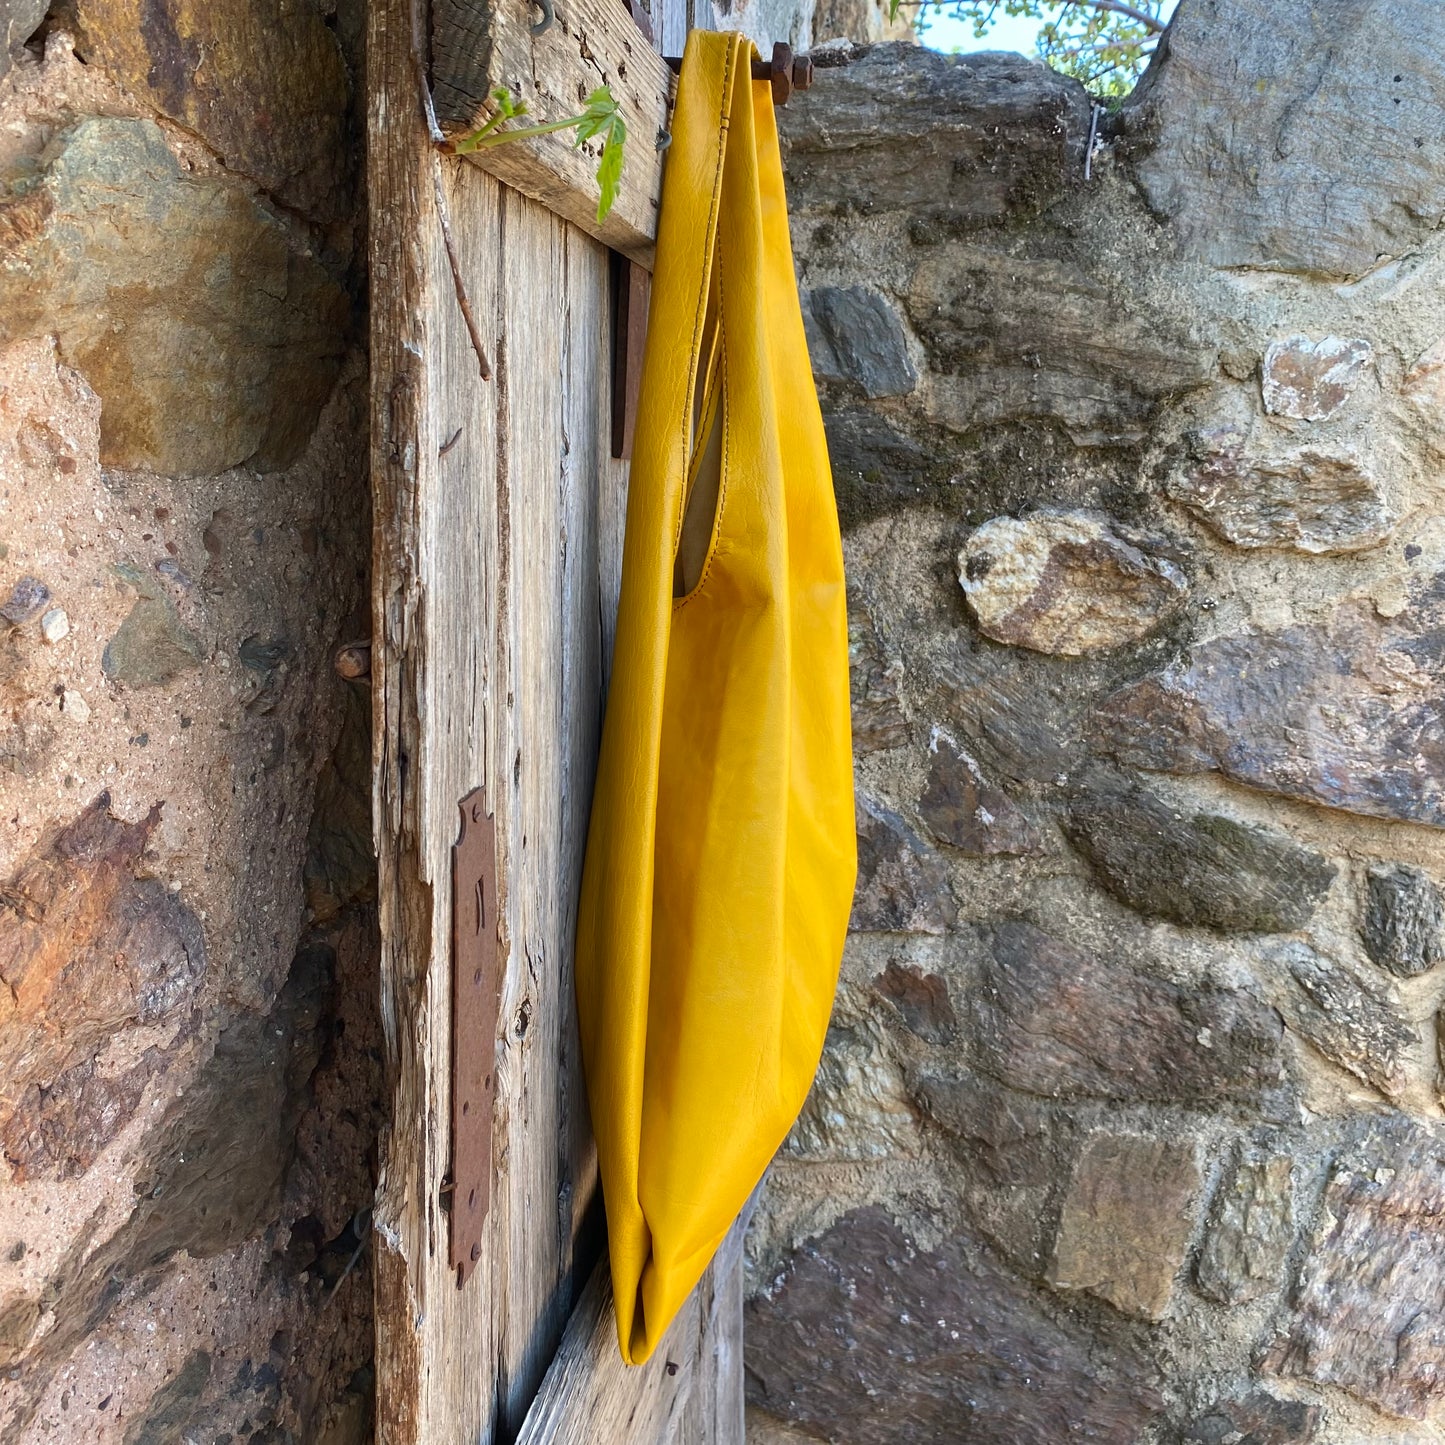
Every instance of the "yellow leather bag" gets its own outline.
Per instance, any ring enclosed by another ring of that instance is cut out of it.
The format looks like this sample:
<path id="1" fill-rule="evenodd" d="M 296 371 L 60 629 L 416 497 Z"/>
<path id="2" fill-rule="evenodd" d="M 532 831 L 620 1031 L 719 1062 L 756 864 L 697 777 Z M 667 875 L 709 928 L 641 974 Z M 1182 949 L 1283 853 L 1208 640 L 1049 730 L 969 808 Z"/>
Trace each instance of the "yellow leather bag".
<path id="1" fill-rule="evenodd" d="M 668 152 L 631 476 L 616 645 L 582 886 L 576 968 L 582 1048 L 603 1184 L 620 1345 L 628 1363 L 645 1362 L 701 1275 L 797 1116 L 817 1068 L 836 984 L 856 871 L 844 575 L 835 500 L 796 290 L 770 85 L 751 80 L 752 44 L 740 35 L 694 32 L 687 41 Z"/>

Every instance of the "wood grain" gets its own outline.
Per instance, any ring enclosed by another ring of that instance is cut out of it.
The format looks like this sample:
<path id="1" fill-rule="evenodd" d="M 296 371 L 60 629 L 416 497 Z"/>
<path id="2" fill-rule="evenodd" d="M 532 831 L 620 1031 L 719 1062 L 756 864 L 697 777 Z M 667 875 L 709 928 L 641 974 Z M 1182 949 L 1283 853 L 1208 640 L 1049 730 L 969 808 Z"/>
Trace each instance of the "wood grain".
<path id="1" fill-rule="evenodd" d="M 656 144 L 667 126 L 672 76 L 618 0 L 554 0 L 554 23 L 540 36 L 530 32 L 541 11 L 523 0 L 436 0 L 432 38 L 432 77 L 437 116 L 445 133 L 453 139 L 479 127 L 491 114 L 491 93 L 501 85 L 526 104 L 530 118 L 541 123 L 577 114 L 590 90 L 607 83 L 620 105 L 628 135 L 618 199 L 604 221 L 597 220 L 596 141 L 577 149 L 570 130 L 470 153 L 467 159 L 610 246 L 651 267 L 663 158 Z"/>
<path id="2" fill-rule="evenodd" d="M 562 1342 L 517 1440 L 517 1445 L 595 1445 L 599 1442 L 654 1442 L 658 1445 L 743 1445 L 744 1409 L 742 1361 L 742 1247 L 746 1220 L 734 1226 L 707 1275 L 674 1321 L 652 1358 L 640 1368 L 623 1365 L 618 1347 L 608 1260 L 600 1260 L 566 1329 Z"/>
<path id="3" fill-rule="evenodd" d="M 611 412 L 608 251 L 568 220 L 471 164 L 437 154 L 423 126 L 407 0 L 375 0 L 368 10 L 368 184 L 371 196 L 374 784 L 388 1113 L 375 1211 L 378 1441 L 388 1445 L 515 1439 L 549 1370 L 600 1249 L 597 1174 L 578 1050 L 572 970 L 576 902 L 620 578 L 627 467 L 607 456 Z M 451 864 L 459 799 L 480 785 L 496 818 L 503 982 L 495 1048 L 494 1191 L 476 1269 L 462 1288 L 448 1264 L 447 1222 L 439 1194 L 450 1160 Z M 732 1314 L 717 1303 L 739 1287 L 736 1262 L 709 1279 L 690 1308 L 693 1359 L 661 1424 L 719 1414 L 719 1391 L 742 1398 L 740 1354 L 715 1338 Z M 495 375 L 483 382 L 458 305 L 438 219 L 438 195 L 451 215 L 459 270 Z M 613 1342 L 596 1367 L 633 1380 Z M 713 1440 L 714 1435 L 613 1436 L 635 1442 Z M 741 1445 L 741 1415 L 734 1431 L 717 1445 Z"/>

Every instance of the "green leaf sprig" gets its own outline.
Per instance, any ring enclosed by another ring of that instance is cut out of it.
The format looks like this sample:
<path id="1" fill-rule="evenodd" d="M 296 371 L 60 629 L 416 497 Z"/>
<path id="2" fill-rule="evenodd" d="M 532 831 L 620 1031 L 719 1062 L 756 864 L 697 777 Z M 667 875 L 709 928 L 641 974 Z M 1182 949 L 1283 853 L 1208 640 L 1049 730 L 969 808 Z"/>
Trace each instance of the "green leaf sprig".
<path id="1" fill-rule="evenodd" d="M 596 175 L 599 186 L 597 221 L 604 220 L 615 202 L 619 190 L 627 129 L 619 105 L 606 84 L 594 90 L 587 96 L 581 114 L 553 121 L 503 130 L 503 124 L 527 114 L 525 101 L 515 100 L 504 86 L 496 88 L 491 95 L 497 109 L 483 126 L 457 140 L 451 149 L 460 156 L 513 141 L 575 128 L 574 149 L 599 136 L 603 142 Z"/>

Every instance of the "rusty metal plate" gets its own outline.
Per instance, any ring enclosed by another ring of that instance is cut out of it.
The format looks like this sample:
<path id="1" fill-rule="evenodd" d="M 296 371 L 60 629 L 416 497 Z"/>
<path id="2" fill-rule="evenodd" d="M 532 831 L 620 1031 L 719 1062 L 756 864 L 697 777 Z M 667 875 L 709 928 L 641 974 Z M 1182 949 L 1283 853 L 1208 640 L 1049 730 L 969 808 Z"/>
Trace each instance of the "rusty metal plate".
<path id="1" fill-rule="evenodd" d="M 491 1194 L 495 1048 L 499 1003 L 499 929 L 495 819 L 487 810 L 484 788 L 476 788 L 460 801 L 461 831 L 452 851 L 452 1164 L 447 1190 L 450 1200 L 450 1262 L 458 1271 L 458 1287 L 465 1283 L 481 1255 L 483 1231 Z"/>

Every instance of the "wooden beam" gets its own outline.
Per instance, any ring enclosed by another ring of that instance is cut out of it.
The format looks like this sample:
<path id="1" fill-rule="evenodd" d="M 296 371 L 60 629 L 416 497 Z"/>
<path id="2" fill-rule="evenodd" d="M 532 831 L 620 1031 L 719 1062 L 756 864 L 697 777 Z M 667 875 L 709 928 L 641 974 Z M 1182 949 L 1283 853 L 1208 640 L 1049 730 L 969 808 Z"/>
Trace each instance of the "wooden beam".
<path id="1" fill-rule="evenodd" d="M 650 1445 L 744 1445 L 742 1248 L 747 1221 L 739 1220 L 648 1364 L 634 1368 L 623 1364 L 618 1346 L 608 1261 L 604 1258 L 593 1272 L 515 1445 L 599 1445 L 616 1441 Z"/>
<path id="2" fill-rule="evenodd" d="M 579 113 L 587 93 L 605 82 L 619 103 L 628 131 L 618 198 L 605 221 L 597 221 L 596 141 L 576 149 L 570 130 L 471 153 L 468 159 L 606 244 L 651 269 L 663 159 L 658 140 L 666 134 L 674 78 L 618 0 L 434 0 L 431 37 L 432 82 L 438 119 L 444 132 L 454 139 L 480 126 L 491 113 L 491 92 L 503 86 L 526 104 L 529 117 L 540 123 Z M 544 4 L 552 7 L 553 21 L 538 35 L 531 28 L 545 19 Z"/>

